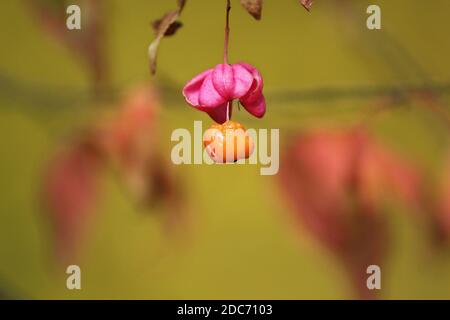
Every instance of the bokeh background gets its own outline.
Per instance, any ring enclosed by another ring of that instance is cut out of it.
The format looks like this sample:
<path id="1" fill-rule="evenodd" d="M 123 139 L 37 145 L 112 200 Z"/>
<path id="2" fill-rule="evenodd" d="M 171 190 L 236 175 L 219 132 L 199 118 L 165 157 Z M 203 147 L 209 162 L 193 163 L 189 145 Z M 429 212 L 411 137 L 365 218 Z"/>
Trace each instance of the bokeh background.
<path id="1" fill-rule="evenodd" d="M 161 44 L 156 77 L 149 76 L 147 49 L 154 36 L 150 23 L 177 6 L 175 1 L 147 0 L 70 1 L 82 7 L 83 32 L 64 30 L 66 2 L 54 0 L 31 1 L 5 0 L 0 5 L 1 48 L 0 53 L 0 294 L 1 298 L 76 299 L 340 299 L 364 297 L 354 289 L 354 280 L 336 253 L 296 218 L 295 193 L 289 194 L 279 176 L 259 176 L 259 166 L 189 165 L 175 166 L 170 163 L 171 131 L 177 128 L 193 129 L 193 120 L 212 121 L 206 115 L 187 106 L 180 92 L 186 80 L 222 61 L 225 1 L 189 0 L 181 18 L 184 27 Z M 246 61 L 258 67 L 264 77 L 268 108 L 264 119 L 257 119 L 245 112 L 234 112 L 234 119 L 251 128 L 280 128 L 280 156 L 289 159 L 290 146 L 299 133 L 360 126 L 380 144 L 420 169 L 427 200 L 421 210 L 395 200 L 378 212 L 386 226 L 374 232 L 384 238 L 383 259 L 373 263 L 382 265 L 382 287 L 378 299 L 450 298 L 450 249 L 447 245 L 449 211 L 435 212 L 436 203 L 448 201 L 445 174 L 449 153 L 450 43 L 448 39 L 450 2 L 446 0 L 425 1 L 413 0 L 366 1 L 362 0 L 316 0 L 310 14 L 294 0 L 264 1 L 263 19 L 257 22 L 246 13 L 236 0 L 232 0 L 230 54 L 231 62 Z M 103 138 L 119 126 L 121 133 L 131 131 L 132 149 L 111 147 Z M 370 31 L 365 28 L 368 4 L 380 4 L 382 11 L 382 31 Z M 82 271 L 82 290 L 66 290 L 66 265 L 78 264 Z M 127 117 L 127 105 L 142 105 L 149 112 Z M 53 188 L 48 186 L 51 174 L 60 175 Z M 87 187 L 95 179 L 96 192 Z M 65 159 L 60 150 L 72 150 Z M 132 131 L 141 124 L 144 130 Z M 334 153 L 327 155 L 332 163 Z"/>

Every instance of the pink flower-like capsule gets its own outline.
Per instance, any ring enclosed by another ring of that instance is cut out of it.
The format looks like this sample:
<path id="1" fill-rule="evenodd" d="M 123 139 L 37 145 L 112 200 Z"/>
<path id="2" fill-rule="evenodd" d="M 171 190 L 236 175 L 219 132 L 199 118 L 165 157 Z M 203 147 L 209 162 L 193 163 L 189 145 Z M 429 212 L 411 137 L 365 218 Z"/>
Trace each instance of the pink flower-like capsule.
<path id="1" fill-rule="evenodd" d="M 263 80 L 261 75 L 255 67 L 245 63 L 239 63 L 237 64 L 221 64 L 198 75 L 188 82 L 183 89 L 183 94 L 186 100 L 189 104 L 197 109 L 208 113 L 211 118 L 218 123 L 222 124 L 229 120 L 229 104 L 237 98 L 247 111 L 256 117 L 260 118 L 264 116 L 266 109 L 265 99 L 263 95 Z"/>

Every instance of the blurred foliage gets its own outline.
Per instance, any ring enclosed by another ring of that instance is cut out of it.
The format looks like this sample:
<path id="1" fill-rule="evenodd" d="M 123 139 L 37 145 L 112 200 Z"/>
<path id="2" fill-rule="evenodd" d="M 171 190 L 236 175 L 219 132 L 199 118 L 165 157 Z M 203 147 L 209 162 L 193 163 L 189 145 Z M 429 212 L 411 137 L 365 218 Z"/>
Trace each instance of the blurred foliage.
<path id="1" fill-rule="evenodd" d="M 288 208 L 282 201 L 274 177 L 260 176 L 257 166 L 184 166 L 176 168 L 189 197 L 188 205 L 193 215 L 188 230 L 175 237 L 165 234 L 161 219 L 163 208 L 140 209 L 135 207 L 114 174 L 106 171 L 102 179 L 103 193 L 82 255 L 76 262 L 82 269 L 82 291 L 70 291 L 65 288 L 65 267 L 53 262 L 49 223 L 39 200 L 43 169 L 56 149 L 81 129 L 94 122 L 104 110 L 113 107 L 114 94 L 149 79 L 147 49 L 152 37 L 151 22 L 173 7 L 172 1 L 142 0 L 125 1 L 111 0 L 105 5 L 107 48 L 113 97 L 106 100 L 91 99 L 89 73 L 71 53 L 42 29 L 23 1 L 6 0 L 1 3 L 0 20 L 2 50 L 0 54 L 0 137 L 2 154 L 0 165 L 0 290 L 2 296 L 24 298 L 154 298 L 254 299 L 347 298 L 352 294 L 341 266 L 305 232 L 291 226 Z M 433 111 L 436 103 L 400 94 L 405 86 L 449 85 L 450 79 L 448 24 L 449 1 L 390 0 L 317 0 L 310 15 L 295 1 L 265 1 L 263 20 L 256 22 L 234 0 L 231 16 L 230 62 L 246 61 L 258 67 L 264 76 L 268 101 L 268 113 L 260 121 L 243 112 L 235 112 L 234 117 L 248 127 L 281 128 L 282 147 L 293 133 L 313 127 L 348 125 L 365 121 L 372 132 L 387 144 L 414 160 L 432 176 L 438 177 L 449 147 L 448 125 L 443 117 Z M 224 1 L 189 1 L 183 13 L 183 26 L 174 37 L 166 39 L 159 49 L 158 74 L 151 80 L 165 89 L 160 123 L 158 148 L 169 156 L 171 130 L 181 127 L 192 128 L 194 119 L 208 121 L 207 116 L 188 107 L 181 97 L 182 84 L 200 71 L 222 61 Z M 399 205 L 389 211 L 391 244 L 382 278 L 382 298 L 450 298 L 450 253 L 448 249 L 438 251 L 431 246 L 428 227 Z M 360 87 L 377 88 L 394 88 L 393 95 L 348 95 L 329 97 L 320 90 L 309 99 L 286 93 L 331 88 L 357 93 Z M 382 32 L 365 29 L 366 7 L 374 2 L 382 7 Z M 439 109 L 449 110 L 448 90 L 439 90 Z M 380 106 L 385 107 L 381 113 L 372 112 Z"/>

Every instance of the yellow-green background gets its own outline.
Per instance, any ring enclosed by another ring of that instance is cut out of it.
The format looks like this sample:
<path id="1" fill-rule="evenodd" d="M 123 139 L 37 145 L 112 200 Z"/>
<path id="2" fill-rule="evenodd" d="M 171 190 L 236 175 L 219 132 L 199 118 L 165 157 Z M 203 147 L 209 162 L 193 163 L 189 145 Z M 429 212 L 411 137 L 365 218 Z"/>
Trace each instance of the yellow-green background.
<path id="1" fill-rule="evenodd" d="M 3 295 L 14 298 L 100 298 L 215 299 L 219 298 L 256 299 L 351 298 L 352 294 L 341 266 L 303 230 L 292 226 L 286 205 L 280 199 L 275 177 L 259 176 L 258 166 L 184 166 L 176 168 L 188 197 L 190 221 L 187 233 L 174 238 L 166 235 L 157 214 L 135 209 L 123 187 L 111 174 L 105 173 L 102 179 L 102 195 L 85 250 L 76 262 L 82 269 L 82 290 L 68 291 L 65 286 L 65 268 L 52 262 L 52 245 L 45 216 L 39 205 L 39 191 L 43 166 L 58 146 L 79 129 L 95 120 L 101 108 L 97 103 L 78 103 L 76 98 L 62 99 L 60 107 L 33 103 L 32 97 L 18 96 L 18 91 L 0 88 L 0 289 Z M 294 0 L 264 1 L 263 21 L 256 22 L 240 7 L 237 0 L 232 0 L 230 60 L 234 62 L 244 60 L 258 67 L 264 77 L 269 108 L 264 119 L 258 121 L 245 112 L 236 113 L 235 118 L 248 127 L 281 128 L 281 149 L 295 130 L 321 126 L 357 123 L 382 99 L 372 98 L 314 99 L 282 99 L 283 92 L 324 88 L 352 89 L 357 87 L 419 85 L 425 81 L 446 84 L 450 81 L 449 1 L 390 0 L 382 1 L 344 1 L 351 10 L 343 9 L 339 0 L 317 0 L 310 15 Z M 222 61 L 225 0 L 189 0 L 182 16 L 183 26 L 175 37 L 163 41 L 160 52 L 158 75 L 150 81 L 175 89 L 164 96 L 159 135 L 163 152 L 170 153 L 170 131 L 180 127 L 192 128 L 194 120 L 210 121 L 205 115 L 186 106 L 181 95 L 182 85 L 196 74 Z M 21 88 L 39 88 L 64 96 L 64 88 L 85 92 L 89 85 L 87 73 L 66 49 L 44 32 L 20 0 L 5 0 L 0 3 L 0 74 L 21 84 Z M 389 211 L 390 249 L 382 276 L 381 298 L 450 298 L 450 250 L 432 251 L 426 226 L 404 207 Z M 106 0 L 108 51 L 114 86 L 121 90 L 148 80 L 147 47 L 153 36 L 148 23 L 176 5 L 174 0 Z M 423 166 L 432 175 L 439 176 L 441 162 L 449 146 L 448 132 L 444 122 L 419 100 L 395 107 L 370 121 L 370 128 L 384 141 Z M 381 50 L 387 38 L 382 33 L 387 31 L 426 73 L 426 80 L 409 65 L 390 64 Z M 382 31 L 370 31 L 365 28 L 366 7 L 374 2 L 382 7 Z M 449 97 L 444 94 L 442 98 L 445 108 Z"/>

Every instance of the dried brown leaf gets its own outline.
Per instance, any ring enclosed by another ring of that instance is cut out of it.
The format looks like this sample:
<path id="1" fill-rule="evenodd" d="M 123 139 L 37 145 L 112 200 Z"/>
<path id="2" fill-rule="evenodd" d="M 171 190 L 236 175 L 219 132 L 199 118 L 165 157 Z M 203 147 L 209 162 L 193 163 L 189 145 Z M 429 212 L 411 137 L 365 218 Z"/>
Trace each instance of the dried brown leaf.
<path id="1" fill-rule="evenodd" d="M 178 7 L 179 13 L 180 15 L 183 10 L 187 0 L 179 0 L 177 1 L 178 3 Z"/>
<path id="2" fill-rule="evenodd" d="M 165 14 L 162 18 L 153 22 L 152 25 L 156 35 L 155 39 L 153 40 L 148 49 L 148 53 L 151 73 L 155 75 L 156 69 L 156 64 L 158 48 L 161 41 L 163 37 L 168 36 L 174 35 L 178 29 L 182 26 L 181 22 L 177 21 L 180 15 L 186 4 L 187 0 L 177 0 L 178 8 Z"/>
<path id="3" fill-rule="evenodd" d="M 263 0 L 242 0 L 240 1 L 242 5 L 247 11 L 250 14 L 257 20 L 260 20 L 261 18 L 263 4 Z"/>
<path id="4" fill-rule="evenodd" d="M 179 10 L 175 10 L 168 13 L 162 18 L 158 24 L 158 28 L 155 30 L 156 34 L 156 38 L 153 40 L 148 49 L 149 60 L 151 73 L 155 75 L 156 69 L 156 63 L 158 48 L 162 38 L 164 37 L 166 33 L 169 29 L 177 20 L 179 16 Z"/>
<path id="5" fill-rule="evenodd" d="M 299 0 L 300 2 L 300 4 L 302 4 L 306 10 L 310 11 L 310 9 L 313 3 L 313 0 Z"/>
<path id="6" fill-rule="evenodd" d="M 175 34 L 179 28 L 180 28 L 184 25 L 181 22 L 177 21 L 175 21 L 175 22 L 171 24 L 164 34 L 164 36 L 171 36 Z M 158 31 L 162 22 L 162 19 L 158 19 L 160 20 L 155 20 L 152 24 L 153 29 L 157 35 L 158 33 Z"/>

